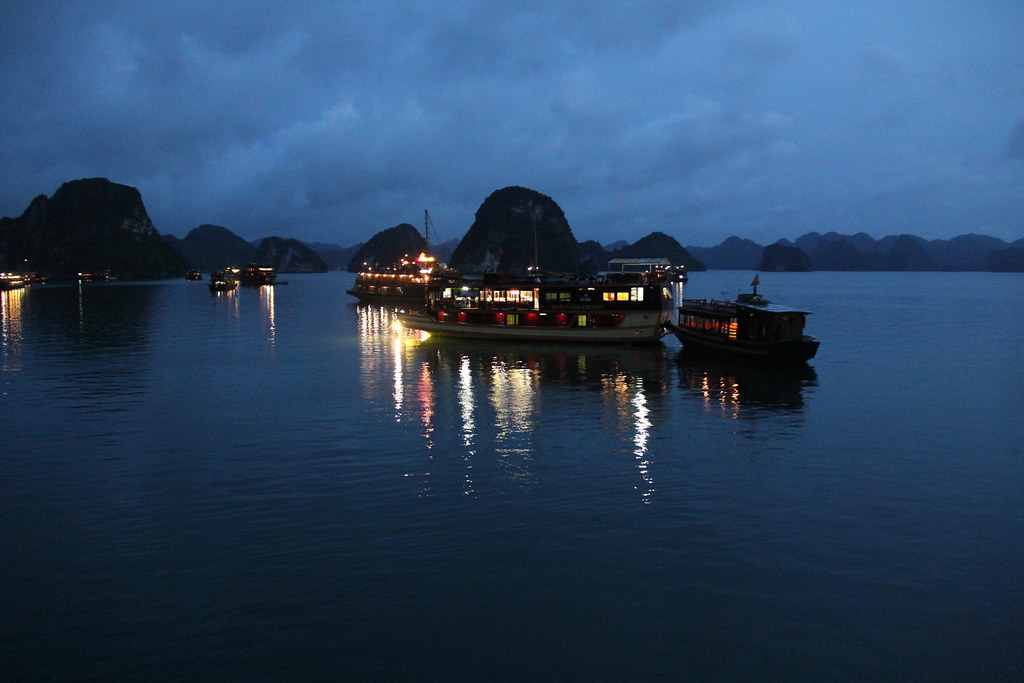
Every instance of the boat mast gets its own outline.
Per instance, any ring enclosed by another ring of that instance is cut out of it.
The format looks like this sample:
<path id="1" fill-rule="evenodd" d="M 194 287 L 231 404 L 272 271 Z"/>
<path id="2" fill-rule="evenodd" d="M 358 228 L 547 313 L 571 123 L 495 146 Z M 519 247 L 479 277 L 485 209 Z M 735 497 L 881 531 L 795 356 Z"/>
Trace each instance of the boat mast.
<path id="1" fill-rule="evenodd" d="M 425 234 L 425 243 L 426 251 L 429 255 L 430 249 L 430 240 L 431 222 L 428 211 L 425 208 L 424 212 Z"/>
<path id="2" fill-rule="evenodd" d="M 539 260 L 538 243 L 537 232 L 536 213 L 534 209 L 531 213 L 533 233 L 534 251 L 534 271 L 539 271 Z"/>

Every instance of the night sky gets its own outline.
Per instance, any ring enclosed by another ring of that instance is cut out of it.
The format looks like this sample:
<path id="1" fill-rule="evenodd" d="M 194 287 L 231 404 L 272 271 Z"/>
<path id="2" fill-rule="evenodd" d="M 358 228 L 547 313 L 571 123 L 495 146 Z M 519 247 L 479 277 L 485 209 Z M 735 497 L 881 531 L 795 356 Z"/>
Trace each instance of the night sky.
<path id="1" fill-rule="evenodd" d="M 711 246 L 734 234 L 766 243 L 816 230 L 882 236 L 907 232 L 935 239 L 975 232 L 1012 240 L 1024 237 L 1024 4 L 1018 0 L 727 1 L 345 2 L 9 0 L 0 7 L 0 128 L 3 132 L 0 215 L 17 217 L 37 194 L 51 195 L 66 180 L 99 176 L 139 188 L 157 230 L 180 236 L 202 223 L 220 224 L 249 239 L 271 235 L 352 245 L 401 222 L 422 226 L 424 208 L 429 210 L 439 241 L 462 238 L 489 193 L 519 184 L 552 197 L 563 209 L 577 239 L 635 240 L 654 231 L 665 231 L 685 245 Z"/>

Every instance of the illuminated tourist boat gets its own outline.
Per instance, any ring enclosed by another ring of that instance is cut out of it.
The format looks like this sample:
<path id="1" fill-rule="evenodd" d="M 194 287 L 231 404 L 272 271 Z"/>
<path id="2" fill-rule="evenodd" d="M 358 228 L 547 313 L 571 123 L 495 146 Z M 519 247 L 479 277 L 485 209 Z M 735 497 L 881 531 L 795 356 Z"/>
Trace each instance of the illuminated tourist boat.
<path id="1" fill-rule="evenodd" d="M 685 299 L 680 302 L 677 322 L 665 325 L 680 341 L 686 349 L 730 357 L 772 362 L 803 362 L 815 357 L 820 342 L 804 333 L 807 311 L 772 304 L 756 291 L 757 281 L 755 277 L 753 294 L 739 295 L 736 301 L 726 301 L 699 299 Z"/>
<path id="2" fill-rule="evenodd" d="M 11 273 L 0 273 L 0 290 L 10 290 L 19 289 L 25 286 L 25 281 L 22 275 Z"/>
<path id="3" fill-rule="evenodd" d="M 590 276 L 585 275 L 543 274 L 537 271 L 520 275 L 501 273 L 484 274 L 481 279 L 459 278 L 432 280 L 428 286 L 426 303 L 422 308 L 397 312 L 402 326 L 434 334 L 463 337 L 542 341 L 632 343 L 658 341 L 666 332 L 664 325 L 672 315 L 675 283 L 680 282 L 677 271 L 652 267 L 646 272 L 619 271 Z"/>
<path id="4" fill-rule="evenodd" d="M 404 259 L 397 265 L 386 267 L 368 267 L 357 274 L 353 287 L 346 292 L 364 302 L 379 303 L 420 303 L 425 300 L 427 288 L 432 279 L 441 276 L 448 278 L 457 276 L 456 272 L 437 262 L 434 257 L 422 253 L 414 260 Z"/>
<path id="5" fill-rule="evenodd" d="M 251 286 L 273 285 L 276 281 L 276 273 L 274 268 L 270 266 L 252 264 L 248 264 L 241 272 L 239 276 L 240 283 L 244 285 Z"/>
<path id="6" fill-rule="evenodd" d="M 220 270 L 211 272 L 208 286 L 211 291 L 230 291 L 236 289 L 238 285 L 238 277 L 239 269 L 235 268 L 227 268 Z"/>
<path id="7" fill-rule="evenodd" d="M 406 256 L 396 264 L 381 266 L 366 266 L 358 272 L 354 284 L 346 292 L 364 302 L 384 304 L 406 304 L 421 303 L 425 301 L 427 287 L 433 279 L 440 277 L 449 278 L 458 277 L 458 272 L 451 269 L 426 252 L 422 252 L 414 259 Z M 429 252 L 432 225 L 428 212 L 424 210 L 425 236 L 424 241 Z"/>

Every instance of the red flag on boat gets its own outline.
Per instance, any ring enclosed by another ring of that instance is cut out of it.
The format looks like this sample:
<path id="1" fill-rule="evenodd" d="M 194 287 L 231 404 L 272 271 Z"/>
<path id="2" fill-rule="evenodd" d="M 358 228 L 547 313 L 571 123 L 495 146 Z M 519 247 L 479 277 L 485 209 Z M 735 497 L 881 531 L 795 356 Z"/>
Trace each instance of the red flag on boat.
<path id="1" fill-rule="evenodd" d="M 751 284 L 752 287 L 757 287 L 759 284 L 759 274 L 756 274 Z"/>

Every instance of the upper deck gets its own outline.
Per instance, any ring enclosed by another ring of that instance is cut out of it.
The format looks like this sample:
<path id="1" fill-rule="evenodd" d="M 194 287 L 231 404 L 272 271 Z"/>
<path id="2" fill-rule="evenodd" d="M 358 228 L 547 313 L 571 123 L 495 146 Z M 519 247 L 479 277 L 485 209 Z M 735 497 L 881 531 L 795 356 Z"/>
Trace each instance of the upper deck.
<path id="1" fill-rule="evenodd" d="M 809 315 L 811 312 L 800 309 L 771 303 L 760 305 L 744 304 L 731 301 L 700 299 L 684 299 L 679 302 L 680 311 L 684 309 L 690 314 L 701 313 L 713 316 L 735 316 L 743 313 L 748 314 L 752 312 L 770 314 L 794 314 Z"/>

